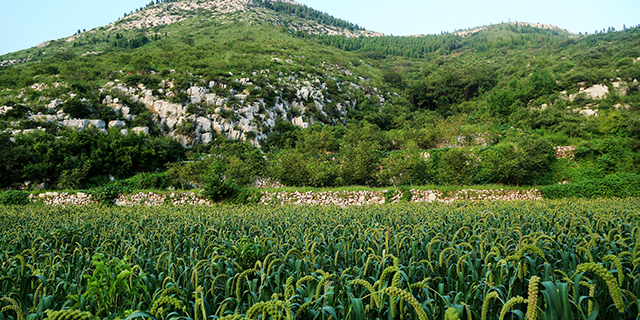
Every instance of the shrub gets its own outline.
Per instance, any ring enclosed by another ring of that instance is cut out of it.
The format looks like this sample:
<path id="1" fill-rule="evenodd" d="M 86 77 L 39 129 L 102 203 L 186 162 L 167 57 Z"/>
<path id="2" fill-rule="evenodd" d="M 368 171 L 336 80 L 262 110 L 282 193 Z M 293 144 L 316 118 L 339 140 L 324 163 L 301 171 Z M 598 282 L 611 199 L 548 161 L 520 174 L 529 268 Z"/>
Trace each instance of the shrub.
<path id="1" fill-rule="evenodd" d="M 123 193 L 131 190 L 125 187 L 117 186 L 110 185 L 92 189 L 87 192 L 92 195 L 92 198 L 100 204 L 107 205 L 114 205 L 115 200 Z"/>
<path id="2" fill-rule="evenodd" d="M 149 189 L 164 189 L 170 186 L 172 181 L 169 176 L 165 173 L 140 173 L 122 182 L 122 185 L 131 188 L 140 190 Z"/>
<path id="3" fill-rule="evenodd" d="M 246 205 L 249 204 L 259 204 L 261 197 L 261 192 L 257 190 L 247 189 L 240 189 L 233 197 L 228 200 L 229 203 Z"/>
<path id="4" fill-rule="evenodd" d="M 304 186 L 309 184 L 309 173 L 306 165 L 307 157 L 296 149 L 285 149 L 274 155 L 270 169 L 271 176 L 287 186 Z"/>
<path id="5" fill-rule="evenodd" d="M 398 194 L 398 190 L 397 190 L 391 189 L 393 190 L 389 190 L 384 193 L 385 199 L 385 203 L 391 203 L 392 199 Z"/>
<path id="6" fill-rule="evenodd" d="M 224 174 L 226 170 L 225 169 L 224 164 L 218 161 L 214 161 L 212 164 L 212 168 L 208 175 L 205 178 L 205 182 L 201 194 L 207 198 L 215 202 L 220 202 L 235 197 L 240 191 L 240 189 L 234 180 L 225 178 Z"/>
<path id="7" fill-rule="evenodd" d="M 407 186 L 401 186 L 400 185 L 399 190 L 402 194 L 401 199 L 402 202 L 410 202 L 412 197 L 412 195 L 409 187 Z"/>
<path id="8" fill-rule="evenodd" d="M 540 190 L 544 197 L 548 199 L 577 198 L 587 198 L 636 197 L 640 196 L 640 175 L 631 173 L 617 173 L 605 176 L 603 179 L 592 179 L 564 185 L 554 185 L 543 187 Z"/>
<path id="9" fill-rule="evenodd" d="M 28 193 L 22 191 L 14 190 L 2 192 L 0 194 L 0 205 L 25 205 L 30 203 L 30 200 L 28 198 Z"/>

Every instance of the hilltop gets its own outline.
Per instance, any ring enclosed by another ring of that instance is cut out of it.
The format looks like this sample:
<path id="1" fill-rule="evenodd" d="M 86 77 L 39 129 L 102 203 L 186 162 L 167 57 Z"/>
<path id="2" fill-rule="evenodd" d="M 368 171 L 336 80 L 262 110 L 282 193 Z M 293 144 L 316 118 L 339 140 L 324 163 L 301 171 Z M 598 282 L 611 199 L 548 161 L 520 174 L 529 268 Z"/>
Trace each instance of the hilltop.
<path id="1" fill-rule="evenodd" d="M 105 26 L 0 57 L 0 128 L 6 149 L 24 148 L 7 155 L 4 167 L 7 184 L 28 181 L 37 182 L 68 180 L 76 174 L 87 184 L 90 177 L 125 178 L 136 173 L 166 170 L 166 164 L 208 153 L 229 141 L 246 141 L 268 156 L 265 163 L 244 164 L 248 156 L 241 156 L 235 165 L 246 170 L 240 180 L 252 182 L 259 176 L 281 180 L 301 176 L 283 183 L 293 185 L 384 184 L 393 181 L 472 183 L 540 183 L 524 172 L 500 179 L 478 167 L 461 177 L 450 177 L 461 169 L 440 170 L 440 164 L 415 176 L 409 173 L 384 173 L 380 168 L 408 150 L 459 148 L 491 148 L 504 144 L 521 151 L 517 141 L 524 136 L 542 137 L 550 146 L 574 145 L 614 136 L 632 139 L 638 136 L 638 80 L 640 76 L 638 28 L 578 36 L 554 26 L 532 23 L 507 23 L 442 34 L 406 37 L 386 36 L 291 1 L 282 2 L 235 0 L 196 1 L 186 0 L 152 4 Z M 345 174 L 348 151 L 367 140 L 373 156 L 361 158 L 365 165 L 354 175 Z M 100 156 L 101 141 L 73 146 L 52 146 L 81 141 L 91 136 L 94 142 L 104 138 L 114 160 Z M 122 147 L 134 153 L 137 142 L 144 141 L 154 146 L 148 155 L 123 156 Z M 60 151 L 45 158 L 33 157 L 37 145 L 30 138 Z M 296 159 L 308 163 L 295 173 L 268 169 L 264 166 L 293 166 Z M 555 172 L 543 181 L 568 180 L 571 174 Z M 635 160 L 628 159 L 624 169 L 633 172 Z M 17 160 L 32 164 L 17 171 Z M 618 172 L 609 168 L 598 174 Z M 482 158 L 481 149 L 471 152 Z"/>

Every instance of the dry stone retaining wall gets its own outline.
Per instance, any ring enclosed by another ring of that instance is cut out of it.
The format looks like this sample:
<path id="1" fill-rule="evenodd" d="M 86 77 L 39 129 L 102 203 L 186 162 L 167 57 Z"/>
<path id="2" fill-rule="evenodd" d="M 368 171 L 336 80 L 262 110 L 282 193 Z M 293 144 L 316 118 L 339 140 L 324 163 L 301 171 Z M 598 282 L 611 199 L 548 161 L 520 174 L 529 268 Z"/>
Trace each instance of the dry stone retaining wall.
<path id="1" fill-rule="evenodd" d="M 163 204 L 184 205 L 212 205 L 213 203 L 207 200 L 198 198 L 193 192 L 183 193 L 158 194 L 150 192 L 148 193 L 123 194 L 115 200 L 115 205 L 120 206 L 130 206 L 137 205 L 158 206 Z M 90 194 L 79 192 L 75 194 L 52 192 L 48 192 L 37 195 L 30 195 L 30 200 L 38 199 L 47 205 L 65 206 L 70 205 L 87 205 L 95 203 Z"/>
<path id="2" fill-rule="evenodd" d="M 395 203 L 402 201 L 403 196 L 401 192 L 397 192 L 390 199 L 386 198 L 387 190 L 380 191 L 362 191 L 286 192 L 282 191 L 270 192 L 265 191 L 261 192 L 260 204 L 285 205 L 289 204 L 300 205 L 336 205 L 344 207 L 354 205 L 380 205 L 388 202 Z M 456 191 L 446 192 L 435 190 L 411 190 L 411 202 L 429 202 L 450 203 L 456 201 L 501 201 L 524 200 L 543 200 L 542 196 L 537 189 L 527 190 L 515 190 L 493 189 L 482 190 L 472 189 L 465 189 Z M 162 194 L 151 192 L 147 193 L 124 194 L 114 201 L 116 206 L 132 206 L 137 205 L 158 206 L 163 204 L 184 205 L 214 205 L 211 201 L 200 198 L 193 192 Z M 37 195 L 30 195 L 30 199 L 43 202 L 48 205 L 64 206 L 71 205 L 86 205 L 94 203 L 90 194 L 79 192 L 75 194 L 69 193 L 48 192 Z"/>
<path id="3" fill-rule="evenodd" d="M 386 195 L 386 189 L 382 191 L 337 191 L 315 192 L 311 191 L 307 192 L 285 192 L 281 191 L 271 192 L 262 192 L 261 203 L 268 204 L 287 204 L 310 205 L 337 205 L 341 206 L 383 204 L 387 202 Z M 495 201 L 530 200 L 543 200 L 541 193 L 537 189 L 525 190 L 515 190 L 493 189 L 480 190 L 474 189 L 466 189 L 458 191 L 444 192 L 437 190 L 411 190 L 411 202 L 431 202 L 450 203 L 456 201 L 484 201 L 482 200 Z M 403 194 L 399 192 L 391 198 L 390 202 L 400 202 Z"/>

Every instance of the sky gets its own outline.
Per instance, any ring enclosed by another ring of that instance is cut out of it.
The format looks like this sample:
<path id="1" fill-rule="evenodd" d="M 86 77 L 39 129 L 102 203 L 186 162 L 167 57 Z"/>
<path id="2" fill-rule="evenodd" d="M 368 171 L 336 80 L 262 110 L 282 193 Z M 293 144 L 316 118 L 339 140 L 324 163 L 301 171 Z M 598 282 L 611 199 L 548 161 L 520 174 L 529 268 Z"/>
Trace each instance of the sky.
<path id="1" fill-rule="evenodd" d="M 640 25 L 640 0 L 527 0 L 393 0 L 298 0 L 298 2 L 369 29 L 391 35 L 439 34 L 443 31 L 448 32 L 504 22 L 513 21 L 552 24 L 574 33 L 591 33 L 611 26 L 618 30 L 622 29 L 623 25 L 630 26 Z M 125 12 L 130 12 L 147 4 L 150 0 L 58 0 L 54 1 L 36 0 L 24 0 L 20 1 L 0 0 L 0 55 L 32 47 L 45 41 L 63 38 L 73 35 L 79 29 L 91 29 L 106 25 L 122 17 Z"/>

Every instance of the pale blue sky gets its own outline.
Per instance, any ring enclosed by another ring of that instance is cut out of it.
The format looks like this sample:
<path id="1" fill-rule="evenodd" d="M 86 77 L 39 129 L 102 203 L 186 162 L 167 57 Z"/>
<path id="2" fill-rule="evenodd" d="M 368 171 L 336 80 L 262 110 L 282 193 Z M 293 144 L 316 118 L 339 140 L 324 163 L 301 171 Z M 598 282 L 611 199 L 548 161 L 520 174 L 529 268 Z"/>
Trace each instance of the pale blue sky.
<path id="1" fill-rule="evenodd" d="M 393 0 L 299 0 L 299 2 L 375 31 L 395 35 L 432 34 L 509 21 L 522 21 L 552 24 L 575 33 L 591 32 L 612 26 L 619 30 L 624 24 L 628 26 L 640 24 L 640 0 L 537 0 L 533 1 L 509 0 Z M 57 0 L 53 1 L 35 0 L 14 1 L 10 0 L 0 0 L 0 54 L 26 49 L 48 40 L 63 38 L 72 35 L 79 29 L 90 29 L 102 26 L 121 18 L 125 12 L 129 12 L 147 4 L 150 0 Z"/>

